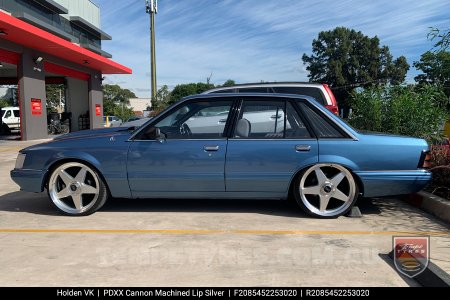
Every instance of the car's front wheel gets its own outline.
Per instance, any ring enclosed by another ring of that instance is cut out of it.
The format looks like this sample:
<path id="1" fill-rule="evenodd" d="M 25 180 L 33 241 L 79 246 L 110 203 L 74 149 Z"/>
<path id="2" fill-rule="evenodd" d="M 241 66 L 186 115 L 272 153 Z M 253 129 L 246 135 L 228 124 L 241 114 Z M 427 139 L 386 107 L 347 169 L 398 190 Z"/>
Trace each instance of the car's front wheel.
<path id="1" fill-rule="evenodd" d="M 102 207 L 108 198 L 108 191 L 106 186 L 102 179 L 97 172 L 85 164 L 78 162 L 69 162 L 60 165 L 54 169 L 49 178 L 48 183 L 48 192 L 49 196 L 58 209 L 65 214 L 76 216 L 88 215 L 93 213 Z"/>
<path id="2" fill-rule="evenodd" d="M 334 164 L 317 164 L 305 170 L 297 177 L 294 183 L 294 193 L 296 201 L 303 210 L 312 216 L 324 218 L 333 218 L 343 215 L 349 211 L 356 201 L 358 196 L 358 187 L 350 171 L 340 165 Z"/>

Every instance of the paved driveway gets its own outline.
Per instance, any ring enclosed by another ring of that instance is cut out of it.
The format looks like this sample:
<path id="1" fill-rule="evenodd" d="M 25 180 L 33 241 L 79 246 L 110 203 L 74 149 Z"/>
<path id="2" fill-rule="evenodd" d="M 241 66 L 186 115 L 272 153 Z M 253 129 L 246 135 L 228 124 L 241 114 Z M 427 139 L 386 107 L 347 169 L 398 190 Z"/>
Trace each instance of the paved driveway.
<path id="1" fill-rule="evenodd" d="M 450 227 L 427 214 L 396 199 L 364 199 L 359 202 L 364 218 L 312 219 L 288 203 L 280 201 L 210 200 L 136 200 L 114 199 L 109 201 L 102 210 L 88 217 L 66 217 L 59 214 L 45 194 L 21 193 L 9 177 L 9 170 L 13 168 L 17 151 L 28 144 L 23 142 L 0 141 L 0 286 L 34 285 L 107 286 L 289 286 L 401 286 L 416 285 L 413 281 L 398 275 L 386 255 L 391 249 L 392 235 L 418 233 L 431 235 L 431 260 L 450 273 Z"/>

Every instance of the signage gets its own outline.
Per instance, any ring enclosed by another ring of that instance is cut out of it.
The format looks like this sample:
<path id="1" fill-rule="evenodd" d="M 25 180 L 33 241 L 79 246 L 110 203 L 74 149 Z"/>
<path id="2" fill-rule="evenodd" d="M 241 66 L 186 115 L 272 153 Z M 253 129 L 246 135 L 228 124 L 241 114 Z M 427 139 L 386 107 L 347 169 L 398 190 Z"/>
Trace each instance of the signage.
<path id="1" fill-rule="evenodd" d="M 100 104 L 96 104 L 95 108 L 96 116 L 101 116 L 101 106 Z"/>
<path id="2" fill-rule="evenodd" d="M 427 268 L 429 261 L 429 236 L 393 236 L 394 262 L 395 266 L 399 272 L 411 278 L 423 272 Z"/>
<path id="3" fill-rule="evenodd" d="M 32 115 L 42 115 L 42 103 L 41 99 L 32 98 L 31 101 L 31 111 Z"/>

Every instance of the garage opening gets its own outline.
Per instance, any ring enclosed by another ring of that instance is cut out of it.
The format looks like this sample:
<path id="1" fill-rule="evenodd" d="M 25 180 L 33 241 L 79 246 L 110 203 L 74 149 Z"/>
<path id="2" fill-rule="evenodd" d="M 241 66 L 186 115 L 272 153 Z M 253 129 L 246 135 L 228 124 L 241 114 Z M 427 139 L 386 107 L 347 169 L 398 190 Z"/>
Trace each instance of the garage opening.
<path id="1" fill-rule="evenodd" d="M 17 69 L 16 65 L 5 61 L 5 59 L 0 58 L 0 114 L 1 118 L 0 135 L 1 139 L 20 139 L 20 116 L 18 90 Z"/>

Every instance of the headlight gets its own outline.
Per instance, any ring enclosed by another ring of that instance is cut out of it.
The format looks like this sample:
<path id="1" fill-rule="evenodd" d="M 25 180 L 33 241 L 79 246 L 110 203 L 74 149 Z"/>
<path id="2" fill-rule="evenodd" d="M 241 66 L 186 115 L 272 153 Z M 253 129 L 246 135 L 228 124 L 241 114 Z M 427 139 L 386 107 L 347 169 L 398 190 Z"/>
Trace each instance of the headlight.
<path id="1" fill-rule="evenodd" d="M 22 167 L 23 167 L 26 156 L 26 154 L 20 153 L 19 153 L 16 160 L 15 169 L 22 169 Z"/>

